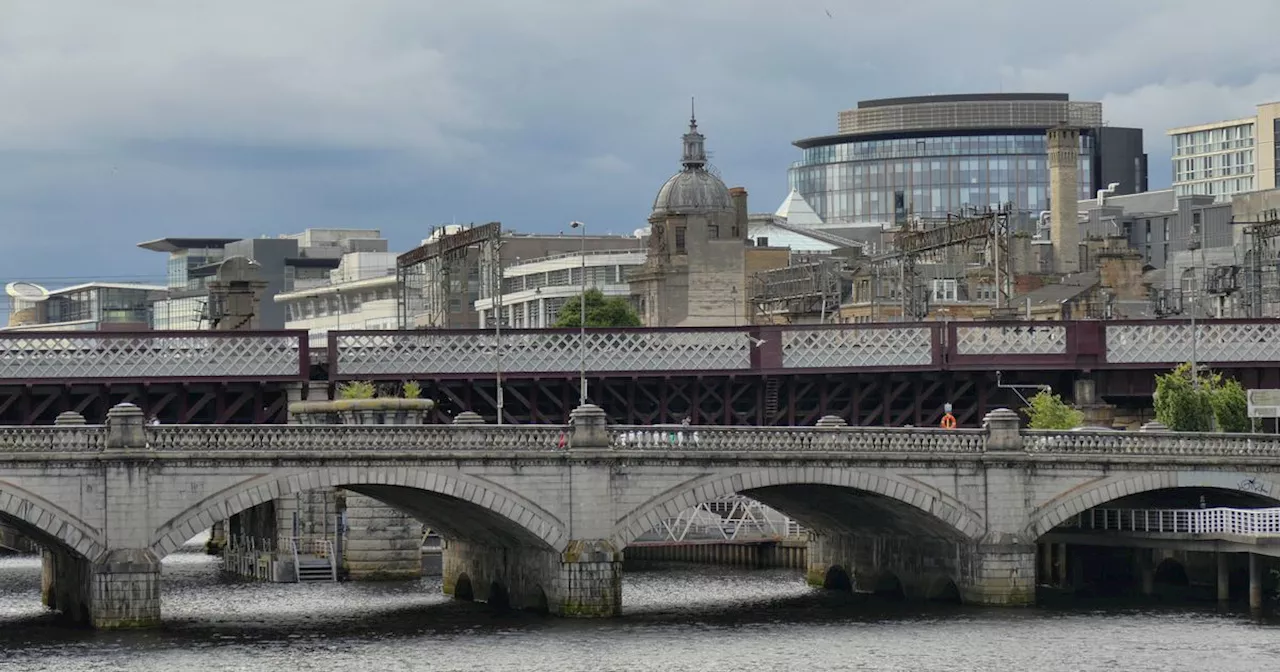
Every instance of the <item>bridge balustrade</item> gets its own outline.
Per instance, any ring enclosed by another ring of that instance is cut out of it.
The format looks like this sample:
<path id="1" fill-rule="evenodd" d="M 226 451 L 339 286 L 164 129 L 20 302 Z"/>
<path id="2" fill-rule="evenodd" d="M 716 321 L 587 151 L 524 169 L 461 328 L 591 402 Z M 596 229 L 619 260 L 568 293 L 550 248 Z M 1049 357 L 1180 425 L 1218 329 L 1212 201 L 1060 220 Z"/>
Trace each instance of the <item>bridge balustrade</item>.
<path id="1" fill-rule="evenodd" d="M 145 428 L 148 447 L 157 451 L 259 451 L 282 452 L 423 451 L 455 450 L 466 451 L 543 451 L 564 449 L 568 435 L 567 427 L 552 425 L 493 426 L 479 425 L 152 425 Z"/>
<path id="2" fill-rule="evenodd" d="M 1228 534 L 1248 536 L 1280 536 L 1280 508 L 1246 509 L 1216 507 L 1201 509 L 1092 509 L 1079 514 L 1064 526 L 1103 531 L 1184 534 Z"/>
<path id="3" fill-rule="evenodd" d="M 54 453 L 101 452 L 106 448 L 106 431 L 103 426 L 78 426 L 0 426 L 0 453 Z"/>
<path id="4" fill-rule="evenodd" d="M 955 430 L 863 427 L 815 428 L 783 427 L 615 426 L 610 428 L 612 448 L 623 450 L 671 450 L 733 453 L 738 452 L 826 452 L 849 453 L 979 453 L 984 450 L 986 431 L 976 429 Z"/>
<path id="5" fill-rule="evenodd" d="M 1034 430 L 1023 430 L 1024 446 L 1028 452 L 1041 453 L 1086 455 L 1113 454 L 1222 456 L 1227 457 L 1280 457 L 1280 435 L 1172 432 L 1080 431 Z"/>
<path id="6" fill-rule="evenodd" d="M 256 451 L 278 453 L 314 452 L 469 451 L 525 452 L 572 450 L 574 425 L 511 425 L 465 424 L 440 425 L 324 424 L 294 424 L 290 425 L 147 425 L 140 428 L 149 450 L 167 452 L 203 452 Z M 641 452 L 661 451 L 717 454 L 760 453 L 811 453 L 939 456 L 980 454 L 991 450 L 992 433 L 986 428 L 949 430 L 930 428 L 820 425 L 815 427 L 762 427 L 674 425 L 611 425 L 588 447 Z M 1007 412 L 1020 439 L 1015 450 L 1033 454 L 1064 456 L 1184 456 L 1200 458 L 1280 458 L 1280 434 L 1187 433 L 1164 431 L 1072 431 L 1016 429 L 1016 414 Z M 0 426 L 0 454 L 100 452 L 107 449 L 107 428 L 101 425 L 63 424 L 52 426 Z"/>

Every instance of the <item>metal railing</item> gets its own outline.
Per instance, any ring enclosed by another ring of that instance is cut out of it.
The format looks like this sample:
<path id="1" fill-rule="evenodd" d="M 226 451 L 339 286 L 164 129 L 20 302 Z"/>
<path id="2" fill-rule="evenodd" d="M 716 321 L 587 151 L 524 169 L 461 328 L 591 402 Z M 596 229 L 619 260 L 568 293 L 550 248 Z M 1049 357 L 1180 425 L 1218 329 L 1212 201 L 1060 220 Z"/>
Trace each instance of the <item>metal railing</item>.
<path id="1" fill-rule="evenodd" d="M 761 541 L 805 538 L 806 532 L 797 521 L 757 501 L 744 496 L 732 495 L 711 500 L 682 511 L 674 517 L 662 519 L 655 528 L 637 539 L 637 543 L 706 541 Z"/>
<path id="2" fill-rule="evenodd" d="M 301 582 L 301 569 L 300 556 L 305 555 L 314 556 L 327 560 L 332 581 L 337 582 L 337 560 L 333 541 L 327 538 L 305 537 L 293 537 L 288 539 L 294 563 L 295 581 Z"/>
<path id="3" fill-rule="evenodd" d="M 1092 509 L 1081 513 L 1061 527 L 1109 531 L 1182 534 L 1226 534 L 1262 537 L 1280 536 L 1280 508 L 1246 509 L 1217 507 L 1200 509 Z"/>

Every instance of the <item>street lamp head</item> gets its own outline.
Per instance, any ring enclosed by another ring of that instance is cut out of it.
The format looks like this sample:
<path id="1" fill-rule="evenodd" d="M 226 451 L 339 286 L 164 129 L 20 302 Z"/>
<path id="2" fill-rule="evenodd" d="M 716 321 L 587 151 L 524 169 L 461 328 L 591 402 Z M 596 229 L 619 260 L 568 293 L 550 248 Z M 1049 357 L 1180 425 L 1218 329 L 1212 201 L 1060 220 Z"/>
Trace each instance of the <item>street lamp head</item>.
<path id="1" fill-rule="evenodd" d="M 571 221 L 570 224 L 571 228 L 577 229 L 578 228 L 585 228 L 585 223 L 578 221 Z"/>

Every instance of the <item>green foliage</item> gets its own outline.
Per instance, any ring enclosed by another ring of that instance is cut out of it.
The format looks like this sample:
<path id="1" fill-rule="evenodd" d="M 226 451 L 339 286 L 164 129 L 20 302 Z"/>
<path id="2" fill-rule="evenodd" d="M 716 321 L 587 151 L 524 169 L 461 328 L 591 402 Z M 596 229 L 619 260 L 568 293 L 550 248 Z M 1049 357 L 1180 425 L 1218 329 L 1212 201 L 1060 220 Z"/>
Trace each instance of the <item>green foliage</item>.
<path id="1" fill-rule="evenodd" d="M 376 388 L 372 382 L 364 381 L 354 381 L 338 386 L 338 395 L 340 399 L 371 399 L 375 397 Z"/>
<path id="2" fill-rule="evenodd" d="M 1219 374 L 1215 374 L 1219 382 L 1213 389 L 1211 400 L 1215 417 L 1220 431 L 1229 432 L 1247 432 L 1252 430 L 1252 422 L 1248 416 L 1247 397 L 1245 390 L 1239 382 L 1234 379 L 1223 379 Z"/>
<path id="3" fill-rule="evenodd" d="M 586 326 L 594 328 L 599 327 L 637 327 L 642 326 L 640 318 L 631 304 L 625 299 L 621 297 L 606 298 L 599 289 L 590 289 L 585 293 L 586 309 Z M 569 300 L 561 307 L 554 326 L 562 328 L 576 328 L 581 326 L 581 297 L 576 297 Z"/>
<path id="4" fill-rule="evenodd" d="M 1184 363 L 1169 373 L 1157 376 L 1155 407 L 1157 419 L 1174 431 L 1188 431 L 1207 432 L 1212 431 L 1245 432 L 1250 430 L 1251 424 L 1247 414 L 1247 398 L 1244 390 L 1238 381 L 1202 369 L 1197 371 L 1198 387 L 1192 379 L 1190 363 Z"/>
<path id="5" fill-rule="evenodd" d="M 1029 406 L 1022 410 L 1029 416 L 1029 429 L 1043 429 L 1066 430 L 1080 426 L 1084 419 L 1083 413 L 1067 404 L 1061 397 L 1046 390 L 1042 390 L 1029 399 Z"/>
<path id="6" fill-rule="evenodd" d="M 420 399 L 422 392 L 422 388 L 420 384 L 415 381 L 406 381 L 402 387 L 402 392 L 405 399 Z"/>

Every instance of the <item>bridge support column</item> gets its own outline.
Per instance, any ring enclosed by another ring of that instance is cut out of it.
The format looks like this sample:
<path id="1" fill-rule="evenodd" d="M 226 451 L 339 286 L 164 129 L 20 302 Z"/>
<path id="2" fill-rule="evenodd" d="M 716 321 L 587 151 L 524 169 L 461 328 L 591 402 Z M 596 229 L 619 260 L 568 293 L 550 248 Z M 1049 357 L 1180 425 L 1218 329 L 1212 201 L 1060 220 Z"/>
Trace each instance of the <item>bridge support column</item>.
<path id="1" fill-rule="evenodd" d="M 1249 595 L 1249 606 L 1251 611 L 1256 613 L 1261 611 L 1262 607 L 1262 585 L 1261 556 L 1255 553 L 1248 553 Z"/>
<path id="2" fill-rule="evenodd" d="M 1215 553 L 1216 567 L 1216 582 L 1217 602 L 1222 603 L 1229 602 L 1230 598 L 1229 571 L 1229 558 L 1227 554 L 1219 551 Z"/>
<path id="3" fill-rule="evenodd" d="M 412 516 L 372 498 L 343 490 L 340 497 L 344 497 L 347 524 L 343 541 L 343 560 L 352 581 L 398 580 L 415 579 L 422 577 L 422 547 L 423 525 Z"/>
<path id="4" fill-rule="evenodd" d="M 837 590 L 850 590 L 915 600 L 955 598 L 955 592 L 948 595 L 948 585 L 954 586 L 955 591 L 961 591 L 963 581 L 956 578 L 960 573 L 956 560 L 964 554 L 965 543 L 935 537 L 850 533 L 822 532 L 811 537 L 808 550 L 807 581 L 812 585 Z M 1034 548 L 1031 567 L 1034 573 Z"/>
<path id="5" fill-rule="evenodd" d="M 552 611 L 553 604 L 551 598 L 556 594 L 557 580 L 557 554 L 547 549 L 517 546 L 499 546 L 446 538 L 442 552 L 442 591 L 458 600 L 487 602 L 496 608 L 507 608 L 546 612 Z"/>
<path id="6" fill-rule="evenodd" d="M 1145 549 L 1139 548 L 1134 550 L 1134 561 L 1136 573 L 1140 583 L 1140 594 L 1147 597 L 1154 595 L 1154 575 L 1155 571 L 1154 560 L 1154 555 L 1151 549 Z"/>
<path id="7" fill-rule="evenodd" d="M 560 616 L 580 618 L 601 618 L 621 616 L 621 607 L 623 554 L 609 542 L 600 540 L 573 540 L 562 555 L 559 570 L 559 587 L 558 612 Z"/>
<path id="8" fill-rule="evenodd" d="M 112 551 L 93 564 L 90 588 L 90 621 L 95 628 L 107 629 L 143 628 L 157 626 L 160 622 L 160 592 L 161 570 L 160 560 L 149 550 L 128 549 Z"/>
<path id="9" fill-rule="evenodd" d="M 992 534 L 972 546 L 969 553 L 968 568 L 959 587 L 964 603 L 992 606 L 1032 606 L 1035 601 L 1036 547 L 1034 543 L 1022 543 L 1009 535 Z"/>
<path id="10" fill-rule="evenodd" d="M 79 624 L 88 624 L 91 620 L 90 610 L 91 594 L 91 562 L 84 558 L 55 547 L 42 549 L 42 602 L 48 608 L 59 612 L 66 621 Z"/>

